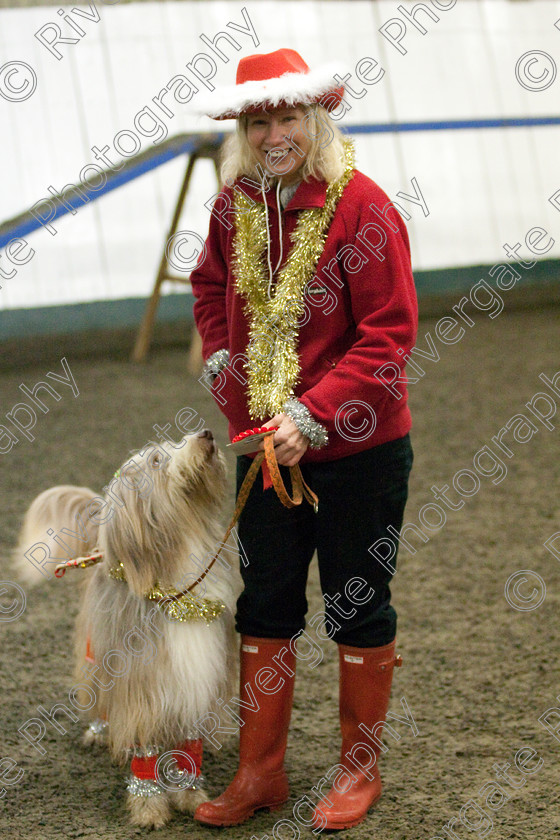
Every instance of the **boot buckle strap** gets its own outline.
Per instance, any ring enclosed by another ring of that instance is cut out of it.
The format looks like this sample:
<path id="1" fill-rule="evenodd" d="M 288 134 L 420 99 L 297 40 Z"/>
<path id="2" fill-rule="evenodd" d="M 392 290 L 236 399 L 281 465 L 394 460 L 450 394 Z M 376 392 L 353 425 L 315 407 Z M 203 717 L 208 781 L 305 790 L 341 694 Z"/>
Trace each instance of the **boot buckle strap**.
<path id="1" fill-rule="evenodd" d="M 402 655 L 398 655 L 393 659 L 379 664 L 378 669 L 380 671 L 385 671 L 389 669 L 387 668 L 394 667 L 402 667 L 403 663 Z"/>

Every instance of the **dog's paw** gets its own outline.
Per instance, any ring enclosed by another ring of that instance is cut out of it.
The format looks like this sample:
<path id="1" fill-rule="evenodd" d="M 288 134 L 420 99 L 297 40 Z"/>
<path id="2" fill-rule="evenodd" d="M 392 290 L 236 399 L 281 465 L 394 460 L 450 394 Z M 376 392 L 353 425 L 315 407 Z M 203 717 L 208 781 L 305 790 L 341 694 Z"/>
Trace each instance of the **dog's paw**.
<path id="1" fill-rule="evenodd" d="M 167 793 L 163 793 L 150 796 L 140 796 L 129 793 L 127 797 L 127 805 L 130 815 L 130 822 L 134 825 L 149 828 L 161 828 L 169 821 L 171 814 L 168 797 Z"/>
<path id="2" fill-rule="evenodd" d="M 185 789 L 169 794 L 173 805 L 177 810 L 193 815 L 197 807 L 204 802 L 210 801 L 210 798 L 205 790 L 201 789 Z"/>
<path id="3" fill-rule="evenodd" d="M 82 741 L 85 746 L 91 746 L 95 745 L 102 746 L 106 746 L 107 744 L 108 723 L 100 719 L 96 719 L 91 721 L 88 727 L 85 731 L 83 735 Z"/>

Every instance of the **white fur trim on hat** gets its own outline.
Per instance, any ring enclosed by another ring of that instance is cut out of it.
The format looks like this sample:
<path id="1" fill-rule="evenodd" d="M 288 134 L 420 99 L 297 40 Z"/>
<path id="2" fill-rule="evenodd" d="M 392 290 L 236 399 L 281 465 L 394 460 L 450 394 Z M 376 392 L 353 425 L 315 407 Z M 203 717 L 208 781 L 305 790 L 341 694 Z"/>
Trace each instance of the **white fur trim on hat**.
<path id="1" fill-rule="evenodd" d="M 239 85 L 231 85 L 220 89 L 206 98 L 204 102 L 197 103 L 196 111 L 212 118 L 229 116 L 233 118 L 239 116 L 245 109 L 267 104 L 270 107 L 275 107 L 284 102 L 289 108 L 299 104 L 310 104 L 326 93 L 342 85 L 334 80 L 334 74 L 344 75 L 348 71 L 343 65 L 332 63 L 318 67 L 306 73 L 288 73 L 278 77 L 260 81 L 249 81 Z"/>

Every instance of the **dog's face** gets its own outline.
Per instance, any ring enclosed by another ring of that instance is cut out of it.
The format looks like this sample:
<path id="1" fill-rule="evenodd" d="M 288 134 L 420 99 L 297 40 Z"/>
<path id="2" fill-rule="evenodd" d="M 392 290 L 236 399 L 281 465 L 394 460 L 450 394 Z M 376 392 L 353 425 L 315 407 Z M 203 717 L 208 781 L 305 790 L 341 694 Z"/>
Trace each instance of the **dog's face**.
<path id="1" fill-rule="evenodd" d="M 138 595 L 142 595 L 154 586 L 155 582 L 170 582 L 178 569 L 183 568 L 190 553 L 200 551 L 199 547 L 208 543 L 208 534 L 213 532 L 226 488 L 225 458 L 216 445 L 212 434 L 208 429 L 186 437 L 177 443 L 150 443 L 123 465 L 107 489 L 106 499 L 115 513 L 100 526 L 99 541 L 110 567 L 122 562 L 129 587 Z"/>

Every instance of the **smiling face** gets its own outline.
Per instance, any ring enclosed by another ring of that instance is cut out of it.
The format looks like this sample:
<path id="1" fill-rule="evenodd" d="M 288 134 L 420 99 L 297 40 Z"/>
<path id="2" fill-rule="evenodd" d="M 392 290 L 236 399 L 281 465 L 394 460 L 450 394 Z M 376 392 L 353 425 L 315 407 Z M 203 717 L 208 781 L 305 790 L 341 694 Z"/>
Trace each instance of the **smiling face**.
<path id="1" fill-rule="evenodd" d="M 247 140 L 262 167 L 273 175 L 281 177 L 283 185 L 287 185 L 297 182 L 301 177 L 301 171 L 311 146 L 311 140 L 304 128 L 306 113 L 302 108 L 278 108 L 260 111 L 249 115 L 247 119 Z"/>

